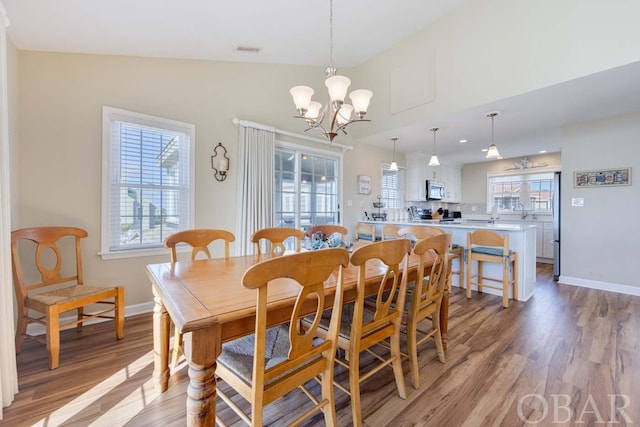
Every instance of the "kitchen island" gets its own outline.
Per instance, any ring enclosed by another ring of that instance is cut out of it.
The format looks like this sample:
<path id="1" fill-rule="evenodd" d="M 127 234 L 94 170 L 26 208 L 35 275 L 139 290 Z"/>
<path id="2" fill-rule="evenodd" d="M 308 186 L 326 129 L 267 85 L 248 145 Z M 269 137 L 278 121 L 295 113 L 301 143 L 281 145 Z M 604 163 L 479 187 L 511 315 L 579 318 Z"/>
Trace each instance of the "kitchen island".
<path id="1" fill-rule="evenodd" d="M 497 224 L 487 222 L 469 221 L 457 219 L 453 221 L 428 220 L 410 221 L 359 221 L 375 226 L 377 236 L 381 236 L 382 226 L 392 224 L 399 227 L 412 226 L 438 227 L 452 233 L 452 243 L 467 247 L 467 233 L 482 229 L 495 231 L 501 235 L 509 234 L 509 249 L 518 253 L 518 300 L 526 301 L 533 295 L 536 278 L 536 225 L 503 223 Z M 502 267 L 497 264 L 486 263 L 484 267 L 484 275 L 491 277 L 502 277 Z M 485 287 L 482 292 L 498 295 L 502 295 L 499 291 Z M 460 286 L 459 280 L 454 280 L 453 285 Z M 474 262 L 473 272 L 475 275 L 477 267 Z M 463 259 L 456 262 L 464 262 Z M 464 274 L 470 274 L 466 270 Z M 476 290 L 475 285 L 472 289 Z"/>

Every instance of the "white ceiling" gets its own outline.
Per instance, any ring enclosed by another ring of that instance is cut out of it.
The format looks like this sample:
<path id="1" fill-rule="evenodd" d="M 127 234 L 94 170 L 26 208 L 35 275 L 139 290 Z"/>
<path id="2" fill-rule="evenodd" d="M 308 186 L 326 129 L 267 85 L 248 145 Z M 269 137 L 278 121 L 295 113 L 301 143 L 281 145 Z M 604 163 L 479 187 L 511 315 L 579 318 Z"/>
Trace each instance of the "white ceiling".
<path id="1" fill-rule="evenodd" d="M 328 0 L 229 0 L 2 0 L 11 21 L 8 32 L 18 49 L 49 51 L 297 64 L 326 66 L 329 58 Z M 440 127 L 437 136 L 437 151 L 442 163 L 463 163 L 483 161 L 481 148 L 489 145 L 491 138 L 491 123 L 484 113 L 497 110 L 503 114 L 495 118 L 495 141 L 505 158 L 532 155 L 543 149 L 553 152 L 560 150 L 560 126 L 640 110 L 640 62 L 435 119 L 430 121 L 364 138 L 361 142 L 392 148 L 391 137 L 398 137 L 397 151 L 431 154 L 433 139 L 430 127 Z M 334 62 L 337 67 L 356 66 L 460 6 L 469 0 L 336 0 L 334 6 Z M 234 52 L 237 46 L 259 47 L 263 50 L 258 54 Z M 462 137 L 470 141 L 465 144 L 457 143 Z"/>

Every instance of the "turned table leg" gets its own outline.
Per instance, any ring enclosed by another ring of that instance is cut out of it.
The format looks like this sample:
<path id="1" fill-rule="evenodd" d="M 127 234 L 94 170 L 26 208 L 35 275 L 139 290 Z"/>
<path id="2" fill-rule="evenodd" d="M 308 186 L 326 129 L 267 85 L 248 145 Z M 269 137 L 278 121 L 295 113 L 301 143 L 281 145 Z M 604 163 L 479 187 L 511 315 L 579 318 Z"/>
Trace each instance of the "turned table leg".
<path id="1" fill-rule="evenodd" d="M 190 380 L 187 391 L 187 426 L 215 426 L 216 402 L 216 382 L 215 378 L 216 360 L 221 351 L 221 335 L 219 326 L 212 326 L 207 328 L 200 329 L 187 333 L 183 337 L 183 347 L 189 366 L 188 372 Z"/>
<path id="2" fill-rule="evenodd" d="M 154 362 L 153 381 L 155 390 L 161 392 L 166 391 L 168 387 L 169 375 L 168 359 L 169 341 L 170 326 L 169 317 L 160 297 L 157 292 L 154 286 L 152 286 L 155 304 L 153 311 L 153 334 L 154 356 Z"/>

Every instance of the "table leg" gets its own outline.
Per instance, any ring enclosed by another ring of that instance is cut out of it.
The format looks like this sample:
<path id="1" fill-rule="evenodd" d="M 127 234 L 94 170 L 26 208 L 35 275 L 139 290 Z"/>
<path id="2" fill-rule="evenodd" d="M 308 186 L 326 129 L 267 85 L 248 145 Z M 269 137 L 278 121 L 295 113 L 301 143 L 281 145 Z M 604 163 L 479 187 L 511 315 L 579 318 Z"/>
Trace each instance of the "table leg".
<path id="1" fill-rule="evenodd" d="M 216 360 L 221 351 L 221 329 L 217 325 L 187 333 L 183 337 L 183 347 L 189 366 L 188 372 L 190 380 L 187 391 L 187 426 L 215 426 L 216 402 L 216 382 L 215 378 Z"/>
<path id="2" fill-rule="evenodd" d="M 167 390 L 170 373 L 168 365 L 169 338 L 170 330 L 170 319 L 161 299 L 153 285 L 152 289 L 154 296 L 153 325 L 154 360 L 153 383 L 156 391 L 163 392 Z"/>
<path id="3" fill-rule="evenodd" d="M 445 351 L 448 346 L 448 319 L 449 303 L 450 295 L 452 284 L 452 276 L 451 267 L 452 261 L 450 258 L 449 263 L 449 271 L 448 278 L 446 282 L 446 288 L 444 291 L 440 309 L 440 327 L 442 339 L 443 347 Z"/>

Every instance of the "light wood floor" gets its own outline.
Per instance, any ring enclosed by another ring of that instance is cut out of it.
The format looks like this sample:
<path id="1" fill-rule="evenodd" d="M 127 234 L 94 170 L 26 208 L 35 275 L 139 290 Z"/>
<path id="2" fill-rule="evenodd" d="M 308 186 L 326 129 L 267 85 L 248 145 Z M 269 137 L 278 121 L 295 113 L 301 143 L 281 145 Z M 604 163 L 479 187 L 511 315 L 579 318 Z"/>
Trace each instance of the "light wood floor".
<path id="1" fill-rule="evenodd" d="M 552 279 L 551 265 L 538 264 L 536 295 L 526 303 L 512 302 L 510 309 L 501 309 L 501 297 L 475 293 L 469 301 L 457 287 L 451 298 L 449 347 L 445 365 L 438 362 L 432 342 L 425 343 L 421 352 L 421 390 L 413 390 L 405 368 L 408 396 L 405 401 L 398 397 L 391 372 L 382 371 L 363 384 L 363 416 L 367 426 L 425 426 L 612 425 L 596 423 L 617 421 L 619 427 L 640 421 L 640 298 L 556 284 Z M 159 396 L 152 388 L 152 345 L 151 314 L 127 318 L 125 339 L 117 343 L 110 324 L 91 325 L 81 334 L 66 330 L 62 335 L 60 369 L 48 371 L 44 346 L 28 341 L 18 360 L 20 391 L 11 407 L 5 408 L 3 425 L 12 426 L 85 426 L 89 425 L 184 426 L 187 370 L 183 363 L 174 371 L 167 393 Z M 266 424 L 283 426 L 308 401 L 295 392 L 267 408 Z M 350 424 L 351 416 L 348 397 L 336 389 L 338 417 L 341 426 Z M 233 425 L 235 419 L 222 403 L 218 403 L 219 413 Z M 317 416 L 308 425 L 322 425 L 322 416 Z M 624 406 L 623 412 L 610 410 Z M 526 424 L 525 420 L 541 422 Z"/>

